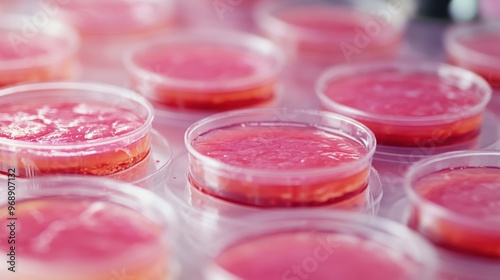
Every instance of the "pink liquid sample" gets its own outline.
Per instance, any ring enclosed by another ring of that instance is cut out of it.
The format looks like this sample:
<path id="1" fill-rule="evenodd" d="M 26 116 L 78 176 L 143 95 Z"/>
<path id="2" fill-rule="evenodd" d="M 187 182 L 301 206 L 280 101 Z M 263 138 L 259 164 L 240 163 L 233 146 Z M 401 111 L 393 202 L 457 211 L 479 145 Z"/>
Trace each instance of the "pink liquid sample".
<path id="1" fill-rule="evenodd" d="M 491 225 L 500 224 L 500 168 L 459 168 L 440 171 L 427 176 L 415 182 L 415 189 L 420 196 L 426 200 L 442 207 L 464 220 L 472 221 L 485 227 Z M 471 253 L 489 255 L 500 259 L 500 230 L 494 231 L 479 228 L 475 229 L 471 226 L 457 222 L 457 219 L 451 220 L 451 218 L 439 217 L 432 219 L 432 223 L 422 221 L 427 220 L 422 214 L 429 217 L 429 213 L 420 213 L 418 207 L 412 220 L 412 225 L 426 235 L 433 241 L 442 245 Z"/>
<path id="2" fill-rule="evenodd" d="M 276 39 L 286 45 L 291 40 L 295 40 L 295 47 L 300 54 L 316 56 L 325 56 L 331 59 L 349 61 L 353 59 L 385 56 L 389 56 L 396 51 L 402 37 L 393 22 L 388 22 L 361 11 L 353 9 L 308 3 L 281 9 L 274 12 L 273 16 L 287 25 L 291 29 L 276 36 Z M 366 29 L 370 22 L 373 29 Z"/>
<path id="3" fill-rule="evenodd" d="M 235 173 L 238 168 L 244 168 L 251 171 L 258 170 L 276 170 L 276 172 L 290 172 L 290 176 L 300 176 L 301 172 L 321 168 L 336 167 L 361 161 L 367 154 L 366 148 L 356 141 L 345 136 L 317 128 L 303 125 L 252 123 L 245 123 L 216 129 L 199 136 L 192 143 L 194 149 L 203 155 L 235 168 Z M 256 203 L 260 206 L 294 206 L 315 205 L 329 203 L 337 199 L 358 194 L 365 188 L 369 168 L 369 164 L 360 168 L 350 169 L 342 175 L 316 175 L 312 178 L 307 178 L 302 182 L 298 183 L 268 180 L 260 182 L 247 182 L 242 178 L 235 178 L 229 174 L 219 174 L 214 178 L 220 190 L 211 190 L 212 187 L 205 184 L 203 176 L 205 172 L 203 165 L 193 166 L 190 170 L 195 185 L 207 193 L 240 203 L 252 205 Z"/>
<path id="4" fill-rule="evenodd" d="M 17 217 L 16 226 L 17 233 L 15 246 L 18 260 L 20 264 L 16 273 L 1 271 L 0 276 L 4 273 L 11 273 L 4 279 L 19 280 L 24 279 L 43 280 L 81 279 L 90 280 L 108 280 L 123 272 L 139 279 L 164 279 L 167 274 L 167 251 L 163 242 L 162 229 L 147 218 L 134 210 L 109 202 L 72 197 L 62 198 L 49 197 L 41 199 L 25 200 L 16 204 L 16 213 Z M 4 254 L 10 251 L 10 245 L 4 240 L 0 246 L 0 251 Z M 0 230 L 1 236 L 9 236 L 10 228 L 3 226 Z M 2 207 L 2 220 L 6 220 L 7 209 Z"/>
<path id="5" fill-rule="evenodd" d="M 362 279 L 383 280 L 401 280 L 416 279 L 420 273 L 416 264 L 404 255 L 376 242 L 352 235 L 341 233 L 311 232 L 284 232 L 244 240 L 233 245 L 221 252 L 215 259 L 215 263 L 223 269 L 242 279 L 253 279 L 268 280 L 281 279 L 294 280 L 299 279 L 322 280 L 334 279 L 339 280 L 358 280 Z"/>
<path id="6" fill-rule="evenodd" d="M 38 103 L 30 103 L 29 101 L 23 104 L 5 105 L 0 110 L 0 139 L 16 140 L 11 145 L 20 144 L 61 145 L 74 144 L 74 151 L 78 151 L 78 145 L 90 144 L 94 142 L 119 137 L 134 131 L 144 124 L 145 120 L 131 111 L 123 108 L 112 107 L 108 104 L 92 102 L 72 103 L 60 103 L 48 101 L 45 105 Z M 81 152 L 81 160 L 75 160 L 75 156 L 69 156 L 72 149 L 61 151 L 52 150 L 51 154 L 26 156 L 17 163 L 22 166 L 26 160 L 42 173 L 69 173 L 103 175 L 111 174 L 129 167 L 142 160 L 149 152 L 148 136 L 134 143 L 109 144 L 109 148 L 115 147 L 105 152 L 100 152 L 94 148 L 94 152 Z M 5 161 L 6 166 L 12 166 L 8 158 L 2 157 L 1 161 Z M 18 168 L 21 176 L 26 176 L 22 168 Z"/>
<path id="7" fill-rule="evenodd" d="M 156 47 L 142 54 L 136 58 L 137 64 L 142 68 L 150 71 L 164 79 L 170 80 L 172 84 L 163 86 L 155 83 L 153 93 L 147 96 L 159 103 L 172 107 L 198 109 L 221 110 L 245 107 L 271 100 L 274 96 L 274 88 L 276 80 L 272 79 L 261 81 L 257 80 L 255 84 L 247 84 L 248 80 L 258 77 L 263 73 L 267 73 L 275 67 L 273 62 L 261 55 L 250 51 L 230 46 L 224 46 L 199 42 L 181 43 Z M 132 83 L 140 83 L 142 82 L 133 79 Z"/>
<path id="8" fill-rule="evenodd" d="M 21 40 L 16 37 L 11 37 L 14 35 L 20 36 L 17 33 L 0 30 L 0 88 L 21 83 L 67 79 L 73 77 L 73 72 L 72 67 L 73 57 L 65 58 L 56 57 L 67 48 L 66 43 L 54 38 L 40 34 L 29 40 L 25 39 Z"/>
<path id="9" fill-rule="evenodd" d="M 483 97 L 472 88 L 462 88 L 457 81 L 440 77 L 436 75 L 417 73 L 405 73 L 385 71 L 384 73 L 362 73 L 333 80 L 326 85 L 325 92 L 326 97 L 338 104 L 357 110 L 359 115 L 352 117 L 368 126 L 375 134 L 379 144 L 398 146 L 416 146 L 420 143 L 424 143 L 430 140 L 435 140 L 436 145 L 450 144 L 470 139 L 477 135 L 482 121 L 482 113 L 466 117 L 453 121 L 448 121 L 449 116 L 464 115 L 481 102 Z M 433 123 L 416 125 L 410 120 L 426 117 L 441 117 L 437 124 Z M 407 119 L 407 125 L 390 124 L 396 120 Z M 367 118 L 364 114 L 373 115 Z M 383 120 L 388 117 L 394 120 Z"/>
<path id="10" fill-rule="evenodd" d="M 500 48 L 498 47 L 500 43 L 500 32 L 494 33 L 493 32 L 489 33 L 483 32 L 485 33 L 474 34 L 459 40 L 460 44 L 465 47 L 468 53 L 465 53 L 463 57 L 457 57 L 452 54 L 450 54 L 451 61 L 459 66 L 466 68 L 480 75 L 487 80 L 494 89 L 500 89 L 500 68 L 496 61 L 500 60 Z M 469 58 L 468 54 L 470 55 L 474 55 L 474 57 L 481 56 L 481 60 L 477 58 L 475 59 Z"/>

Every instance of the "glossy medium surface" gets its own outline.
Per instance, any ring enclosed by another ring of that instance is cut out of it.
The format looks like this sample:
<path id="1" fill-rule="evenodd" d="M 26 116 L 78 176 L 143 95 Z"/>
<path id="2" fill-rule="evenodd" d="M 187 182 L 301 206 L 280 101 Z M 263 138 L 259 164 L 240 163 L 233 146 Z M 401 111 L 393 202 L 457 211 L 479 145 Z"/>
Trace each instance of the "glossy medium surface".
<path id="1" fill-rule="evenodd" d="M 317 92 L 323 106 L 329 110 L 349 116 L 365 124 L 375 133 L 378 143 L 382 145 L 414 147 L 429 143 L 435 146 L 445 146 L 468 141 L 478 136 L 482 121 L 485 108 L 491 97 L 491 88 L 483 79 L 466 70 L 450 66 L 437 64 L 412 64 L 404 62 L 392 63 L 370 63 L 347 66 L 332 67 L 324 73 L 317 85 Z"/>
<path id="2" fill-rule="evenodd" d="M 119 88 L 105 85 L 77 83 L 45 83 L 11 87 L 0 91 L 0 99 L 4 105 L 0 109 L 0 154 L 0 162 L 9 168 L 17 168 L 19 177 L 32 177 L 38 174 L 68 174 L 109 175 L 129 168 L 140 162 L 150 153 L 150 132 L 153 115 L 153 110 L 147 101 L 135 93 Z"/>

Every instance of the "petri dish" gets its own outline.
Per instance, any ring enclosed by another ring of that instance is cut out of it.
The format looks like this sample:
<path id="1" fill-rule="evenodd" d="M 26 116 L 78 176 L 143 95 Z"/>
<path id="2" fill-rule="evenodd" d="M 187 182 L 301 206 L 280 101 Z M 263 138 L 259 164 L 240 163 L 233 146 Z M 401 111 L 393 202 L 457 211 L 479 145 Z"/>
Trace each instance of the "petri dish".
<path id="1" fill-rule="evenodd" d="M 200 190 L 210 195 L 240 204 L 262 207 L 282 207 L 327 205 L 331 203 L 358 195 L 366 189 L 373 154 L 375 150 L 375 139 L 371 131 L 356 121 L 332 113 L 294 109 L 247 109 L 218 114 L 195 123 L 186 131 L 185 142 L 189 156 L 189 166 L 190 182 Z"/>
<path id="2" fill-rule="evenodd" d="M 2 172 L 10 168 L 16 168 L 18 177 L 30 177 L 46 174 L 110 175 L 129 168 L 140 162 L 150 154 L 151 125 L 153 118 L 153 108 L 143 97 L 129 90 L 107 85 L 95 84 L 58 82 L 23 85 L 0 90 L 0 98 L 3 105 L 0 111 L 1 120 L 0 145 Z"/>
<path id="3" fill-rule="evenodd" d="M 265 39 L 257 36 L 233 31 L 199 30 L 185 30 L 171 34 L 168 38 L 141 43 L 132 48 L 125 56 L 124 61 L 129 77 L 129 87 L 146 96 L 155 106 L 160 115 L 166 116 L 170 115 L 170 119 L 179 118 L 190 119 L 193 115 L 208 114 L 221 111 L 256 106 L 264 106 L 272 104 L 277 101 L 278 79 L 284 63 L 284 57 L 279 48 Z"/>
<path id="4" fill-rule="evenodd" d="M 135 277 L 139 279 L 166 279 L 174 276 L 177 271 L 177 263 L 172 253 L 173 243 L 177 239 L 176 224 L 177 219 L 172 208 L 166 202 L 150 192 L 135 186 L 104 178 L 71 176 L 67 177 L 54 177 L 36 178 L 25 188 L 16 189 L 15 183 L 11 185 L 15 204 L 15 208 L 8 208 L 7 200 L 1 203 L 1 220 L 9 221 L 10 227 L 3 226 L 0 231 L 5 236 L 14 236 L 10 239 L 15 241 L 15 247 L 5 242 L 0 243 L 0 250 L 4 255 L 11 254 L 10 263 L 2 266 L 0 276 L 18 279 L 113 279 L 121 277 Z M 4 188 L 1 193 L 7 197 L 8 189 Z M 6 268 L 14 266 L 15 274 Z"/>
<path id="5" fill-rule="evenodd" d="M 500 232 L 497 226 L 500 199 L 496 190 L 500 187 L 499 175 L 500 155 L 499 151 L 463 151 L 439 155 L 420 161 L 410 167 L 405 180 L 405 189 L 410 202 L 411 208 L 408 224 L 437 245 L 460 252 L 492 258 L 500 259 Z"/>
<path id="6" fill-rule="evenodd" d="M 378 144 L 382 146 L 416 147 L 428 145 L 445 146 L 462 143 L 478 137 L 483 119 L 484 112 L 492 94 L 491 89 L 485 80 L 470 71 L 447 65 L 431 63 L 384 62 L 380 63 L 363 63 L 333 67 L 324 72 L 316 86 L 316 91 L 323 107 L 331 111 L 356 119 L 370 128 L 376 136 Z"/>

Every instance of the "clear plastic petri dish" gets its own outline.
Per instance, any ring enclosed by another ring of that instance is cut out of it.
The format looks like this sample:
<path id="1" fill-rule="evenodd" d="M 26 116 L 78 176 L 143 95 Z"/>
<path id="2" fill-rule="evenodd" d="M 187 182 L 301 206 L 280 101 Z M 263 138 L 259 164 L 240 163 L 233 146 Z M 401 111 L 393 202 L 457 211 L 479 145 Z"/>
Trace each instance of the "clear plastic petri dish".
<path id="1" fill-rule="evenodd" d="M 348 118 L 331 113 L 298 109 L 249 109 L 217 114 L 193 124 L 186 132 L 185 141 L 189 157 L 189 180 L 196 187 L 207 194 L 239 204 L 261 207 L 321 206 L 356 196 L 366 189 L 373 154 L 375 150 L 375 139 L 371 131 L 361 124 Z"/>
<path id="2" fill-rule="evenodd" d="M 444 38 L 444 46 L 449 61 L 458 66 L 472 71 L 480 75 L 487 80 L 494 90 L 500 91 L 500 50 L 496 47 L 500 42 L 500 22 L 484 22 L 481 23 L 457 25 L 450 28 L 446 31 Z"/>
<path id="3" fill-rule="evenodd" d="M 291 215 L 287 213 L 275 213 L 264 216 L 255 216 L 246 219 L 247 226 L 239 230 L 222 234 L 213 241 L 214 245 L 205 264 L 205 279 L 263 279 L 337 279 L 341 280 L 362 279 L 386 280 L 395 279 L 435 279 L 435 268 L 437 264 L 436 252 L 426 241 L 410 230 L 401 225 L 379 218 L 344 212 L 320 211 L 301 211 Z"/>
<path id="4" fill-rule="evenodd" d="M 338 0 L 331 1 L 321 0 L 293 0 L 289 1 L 282 0 L 278 1 L 263 1 L 257 6 L 255 14 L 256 22 L 263 33 L 285 49 L 291 58 L 324 64 L 339 63 L 370 59 L 391 57 L 396 53 L 403 39 L 403 34 L 408 20 L 414 8 L 414 1 L 364 1 L 358 0 L 354 1 Z"/>
<path id="5" fill-rule="evenodd" d="M 253 35 L 232 31 L 208 30 L 187 30 L 175 32 L 164 39 L 140 43 L 127 52 L 124 59 L 124 63 L 129 75 L 129 87 L 146 96 L 155 106 L 161 114 L 174 119 L 176 115 L 187 118 L 193 115 L 208 114 L 232 109 L 273 104 L 277 100 L 278 82 L 279 76 L 284 64 L 284 56 L 279 48 L 266 39 Z"/>
<path id="6" fill-rule="evenodd" d="M 444 154 L 428 158 L 417 163 L 410 167 L 405 180 L 405 188 L 411 207 L 408 224 L 434 243 L 445 248 L 473 255 L 477 255 L 500 260 L 500 230 L 498 226 L 500 207 L 500 199 L 498 189 L 500 189 L 500 151 L 463 151 Z"/>
<path id="7" fill-rule="evenodd" d="M 76 59 L 76 54 L 80 46 L 80 40 L 78 34 L 75 30 L 56 20 L 46 17 L 41 18 L 26 14 L 9 14 L 1 14 L 0 25 L 0 88 L 23 83 L 52 81 L 59 80 L 70 80 L 76 78 L 77 74 Z"/>
<path id="8" fill-rule="evenodd" d="M 0 101 L 3 105 L 0 109 L 0 161 L 3 173 L 10 168 L 16 168 L 18 177 L 31 177 L 46 174 L 110 175 L 127 169 L 139 163 L 150 154 L 150 131 L 153 118 L 153 108 L 143 97 L 129 90 L 107 85 L 95 84 L 58 82 L 60 83 L 48 83 L 32 84 L 6 88 L 0 91 Z"/>
<path id="9" fill-rule="evenodd" d="M 398 147 L 445 146 L 466 142 L 478 137 L 486 107 L 491 98 L 491 88 L 483 78 L 467 70 L 448 65 L 432 63 L 385 62 L 363 63 L 332 67 L 325 72 L 317 82 L 316 91 L 323 107 L 331 111 L 356 119 L 370 128 L 376 136 L 378 145 Z"/>
<path id="10" fill-rule="evenodd" d="M 500 274 L 500 266 L 498 259 L 463 253 L 458 251 L 440 247 L 436 247 L 439 263 L 437 270 L 439 275 L 438 278 L 444 280 L 496 280 Z M 411 215 L 411 210 L 412 206 L 408 198 L 409 197 L 404 197 L 391 204 L 386 216 L 387 218 L 403 224 L 408 225 Z"/>
<path id="11" fill-rule="evenodd" d="M 1 242 L 0 251 L 3 255 L 10 254 L 8 263 L 2 264 L 1 279 L 52 279 L 56 280 L 71 279 L 113 279 L 123 277 L 131 277 L 156 280 L 170 279 L 178 272 L 178 264 L 172 251 L 173 245 L 178 237 L 177 228 L 177 217 L 169 204 L 150 192 L 135 186 L 108 179 L 92 177 L 37 177 L 24 188 L 17 188 L 14 179 L 0 191 L 4 198 L 13 197 L 15 208 L 4 199 L 0 205 L 0 218 L 11 226 L 1 226 L 0 233 L 4 236 L 9 236 L 16 242 Z"/>

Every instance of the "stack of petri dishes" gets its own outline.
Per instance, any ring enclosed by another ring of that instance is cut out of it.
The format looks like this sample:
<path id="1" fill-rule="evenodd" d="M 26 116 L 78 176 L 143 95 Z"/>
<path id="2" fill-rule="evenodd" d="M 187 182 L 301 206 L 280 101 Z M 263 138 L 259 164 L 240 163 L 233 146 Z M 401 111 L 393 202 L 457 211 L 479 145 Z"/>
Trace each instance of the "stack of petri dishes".
<path id="1" fill-rule="evenodd" d="M 185 138 L 187 153 L 181 153 L 170 165 L 165 193 L 182 213 L 189 231 L 189 237 L 195 243 L 205 243 L 227 227 L 239 227 L 248 215 L 264 215 L 281 210 L 290 211 L 290 215 L 301 209 L 325 209 L 349 211 L 373 215 L 377 213 L 382 195 L 382 189 L 378 173 L 370 166 L 375 148 L 375 137 L 366 127 L 350 119 L 331 113 L 297 109 L 264 109 L 238 110 L 217 114 L 195 123 L 187 130 Z"/>

